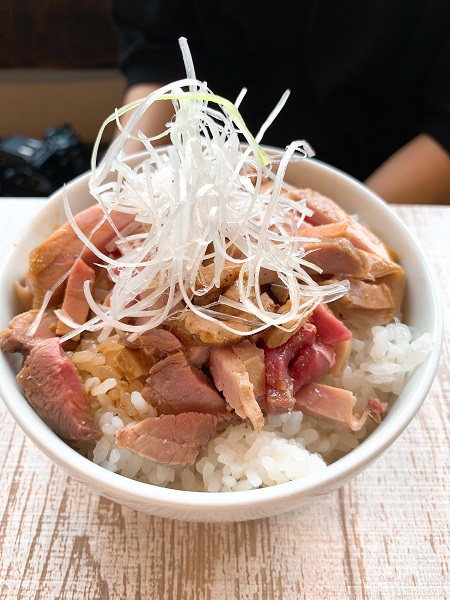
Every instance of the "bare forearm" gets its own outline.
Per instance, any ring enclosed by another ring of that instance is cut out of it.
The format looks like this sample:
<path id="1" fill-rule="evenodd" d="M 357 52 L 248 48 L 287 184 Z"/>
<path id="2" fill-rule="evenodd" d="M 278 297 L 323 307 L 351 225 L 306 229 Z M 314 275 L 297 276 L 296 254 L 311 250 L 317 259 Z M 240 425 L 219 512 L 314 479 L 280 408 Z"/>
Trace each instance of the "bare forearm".
<path id="1" fill-rule="evenodd" d="M 151 137 L 159 134 L 166 129 L 166 123 L 173 117 L 173 107 L 171 101 L 157 101 L 144 113 L 139 123 L 139 130 L 148 137 Z M 147 96 L 152 92 L 160 88 L 162 84 L 156 84 L 147 83 L 135 85 L 131 87 L 126 91 L 123 102 L 124 105 Z M 130 139 L 126 145 L 126 151 L 130 153 L 136 152 L 144 150 L 142 143 L 136 140 Z M 123 127 L 132 114 L 132 110 L 123 115 L 120 120 Z M 154 141 L 153 145 L 168 144 L 168 136 Z M 132 133 L 137 136 L 137 130 Z"/>
<path id="2" fill-rule="evenodd" d="M 450 156 L 445 149 L 429 136 L 422 134 L 412 140 L 393 155 L 378 168 L 366 181 L 365 184 L 387 201 L 392 203 L 443 204 L 450 204 Z"/>

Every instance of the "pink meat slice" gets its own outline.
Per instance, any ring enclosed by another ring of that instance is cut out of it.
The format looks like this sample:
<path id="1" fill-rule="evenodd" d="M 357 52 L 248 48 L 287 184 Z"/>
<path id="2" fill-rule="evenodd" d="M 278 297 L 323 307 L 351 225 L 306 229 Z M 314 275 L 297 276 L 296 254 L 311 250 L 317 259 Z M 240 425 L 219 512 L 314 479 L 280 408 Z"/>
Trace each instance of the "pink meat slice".
<path id="1" fill-rule="evenodd" d="M 310 223 L 303 221 L 299 229 L 302 237 L 326 239 L 331 239 L 344 237 L 347 238 L 349 231 L 348 223 L 344 222 L 333 222 L 322 225 L 313 225 Z"/>
<path id="2" fill-rule="evenodd" d="M 218 416 L 227 412 L 226 403 L 203 372 L 189 363 L 183 352 L 178 351 L 157 362 L 151 369 L 142 392 L 143 397 L 155 407 L 159 414 L 176 414 L 187 412 L 210 413 Z"/>
<path id="3" fill-rule="evenodd" d="M 388 403 L 372 397 L 373 398 L 369 398 L 368 405 L 368 414 L 376 424 L 380 424 L 384 418 L 388 410 Z"/>
<path id="4" fill-rule="evenodd" d="M 300 388 L 311 383 L 328 371 L 334 365 L 335 359 L 335 352 L 333 347 L 322 343 L 316 340 L 313 344 L 302 348 L 298 356 L 290 366 L 289 371 L 293 381 L 293 392 L 295 395 Z"/>
<path id="5" fill-rule="evenodd" d="M 327 304 L 323 303 L 314 308 L 312 320 L 317 329 L 317 336 L 323 344 L 333 345 L 333 346 L 351 339 L 352 335 L 351 331 L 336 317 Z"/>
<path id="6" fill-rule="evenodd" d="M 216 386 L 219 391 L 223 392 L 225 398 L 228 403 L 235 411 L 237 415 L 244 419 L 249 418 L 256 432 L 261 430 L 264 425 L 264 417 L 260 407 L 255 397 L 254 388 L 244 364 L 236 355 L 231 346 L 222 346 L 220 347 L 211 347 L 209 358 L 210 369 Z"/>
<path id="7" fill-rule="evenodd" d="M 118 446 L 130 449 L 140 455 L 162 464 L 179 465 L 190 465 L 194 463 L 201 448 L 203 448 L 214 435 L 216 431 L 217 418 L 213 415 L 194 412 L 189 412 L 176 415 L 164 415 L 157 417 L 150 417 L 128 428 L 119 429 L 116 433 L 116 441 Z"/>
<path id="8" fill-rule="evenodd" d="M 6 352 L 17 352 L 21 353 L 25 356 L 30 352 L 33 347 L 41 343 L 42 341 L 56 336 L 55 330 L 56 328 L 56 318 L 52 310 L 45 311 L 38 327 L 34 335 L 30 336 L 28 332 L 30 328 L 33 324 L 38 313 L 35 309 L 27 312 L 20 314 L 13 318 L 6 329 L 0 331 L 0 349 Z"/>
<path id="9" fill-rule="evenodd" d="M 92 292 L 95 276 L 95 272 L 93 268 L 88 265 L 82 258 L 77 258 L 74 264 L 68 279 L 62 306 L 62 311 L 74 321 L 80 325 L 86 322 L 89 311 L 89 306 L 84 291 L 84 282 L 88 281 Z M 72 329 L 61 321 L 59 321 L 57 329 L 58 335 L 63 335 Z"/>
<path id="10" fill-rule="evenodd" d="M 336 238 L 334 239 L 326 239 L 316 242 L 305 242 L 303 245 L 306 252 L 308 253 L 305 259 L 320 268 L 323 274 L 336 274 L 344 276 L 364 277 L 368 275 L 370 267 L 370 263 L 367 258 L 366 253 L 358 249 L 348 240 L 344 238 Z M 313 227 L 312 231 L 317 228 Z"/>
<path id="11" fill-rule="evenodd" d="M 58 435 L 67 440 L 83 440 L 96 439 L 100 438 L 100 432 L 95 428 L 90 410 L 89 403 L 80 377 L 74 365 L 65 354 L 60 345 L 58 338 L 51 338 L 34 347 L 26 359 L 17 379 L 32 407 L 47 425 Z"/>
<path id="12" fill-rule="evenodd" d="M 319 193 L 309 189 L 295 190 L 288 195 L 297 200 L 305 200 L 308 207 L 314 211 L 314 215 L 307 220 L 313 225 L 322 225 L 334 223 L 346 223 L 348 226 L 348 238 L 356 248 L 377 254 L 385 258 L 390 259 L 390 252 L 386 246 L 369 230 L 348 214 L 333 201 Z"/>
<path id="13" fill-rule="evenodd" d="M 382 419 L 387 409 L 387 404 L 381 402 L 377 399 L 371 398 L 367 408 L 359 415 L 354 413 L 356 398 L 352 392 L 322 384 L 312 383 L 309 385 L 301 388 L 297 393 L 295 397 L 295 410 L 299 410 L 305 414 L 313 417 L 319 420 L 324 420 L 349 430 L 356 431 L 363 427 L 368 416 Z"/>
<path id="14" fill-rule="evenodd" d="M 267 412 L 271 414 L 282 413 L 292 410 L 295 403 L 293 388 L 293 381 L 289 371 L 289 367 L 292 361 L 296 358 L 303 347 L 311 345 L 316 337 L 316 327 L 311 323 L 307 322 L 286 342 L 280 346 L 273 348 L 264 347 L 266 378 L 266 389 L 265 408 Z"/>
<path id="15" fill-rule="evenodd" d="M 84 243 L 75 232 L 69 222 L 67 222 L 30 253 L 30 267 L 27 276 L 27 284 L 33 292 L 33 308 L 37 309 L 41 306 L 46 292 L 52 288 L 62 276 L 70 270 L 76 260 L 83 252 L 82 257 L 86 264 L 92 266 L 99 260 L 93 252 L 87 249 L 83 253 Z M 117 235 L 107 220 L 95 230 L 104 217 L 103 211 L 98 204 L 80 213 L 75 217 L 75 221 L 81 230 L 101 252 L 106 253 L 106 246 Z M 110 216 L 119 231 L 125 227 L 134 220 L 134 215 L 120 212 L 112 212 Z M 55 292 L 52 298 L 52 305 L 57 303 L 62 299 L 64 285 L 61 285 Z"/>

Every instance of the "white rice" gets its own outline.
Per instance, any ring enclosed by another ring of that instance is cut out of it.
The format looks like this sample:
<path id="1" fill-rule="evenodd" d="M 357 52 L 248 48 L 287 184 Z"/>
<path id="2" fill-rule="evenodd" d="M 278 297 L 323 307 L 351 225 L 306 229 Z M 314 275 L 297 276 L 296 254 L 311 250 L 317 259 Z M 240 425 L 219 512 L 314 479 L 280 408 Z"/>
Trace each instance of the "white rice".
<path id="1" fill-rule="evenodd" d="M 156 416 L 156 411 L 141 395 L 142 381 L 121 379 L 110 359 L 117 347 L 117 341 L 112 339 L 100 344 L 85 339 L 71 356 L 81 375 L 95 414 L 95 422 L 103 434 L 93 448 L 87 444 L 81 451 L 94 462 L 113 472 L 150 484 L 193 491 L 224 492 L 255 489 L 296 479 L 326 466 L 354 448 L 375 428 L 370 419 L 360 431 L 351 432 L 305 416 L 300 412 L 267 417 L 264 429 L 255 435 L 250 424 L 227 425 L 203 450 L 192 467 L 172 467 L 153 462 L 115 444 L 115 432 L 119 429 L 149 416 Z M 414 340 L 412 332 L 408 326 L 396 321 L 385 326 L 377 326 L 367 331 L 354 331 L 351 355 L 342 377 L 338 378 L 328 375 L 322 379 L 323 383 L 351 390 L 357 398 L 357 411 L 363 411 L 370 396 L 374 396 L 391 403 L 400 392 L 409 373 L 430 354 L 433 343 L 431 335 L 425 334 Z"/>

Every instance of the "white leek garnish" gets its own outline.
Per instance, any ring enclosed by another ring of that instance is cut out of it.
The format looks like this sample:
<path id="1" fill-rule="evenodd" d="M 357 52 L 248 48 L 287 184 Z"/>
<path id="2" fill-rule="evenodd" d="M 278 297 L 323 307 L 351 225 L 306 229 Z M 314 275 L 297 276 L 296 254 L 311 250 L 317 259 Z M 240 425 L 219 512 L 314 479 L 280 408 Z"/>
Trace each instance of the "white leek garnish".
<path id="1" fill-rule="evenodd" d="M 100 131 L 93 154 L 90 190 L 102 207 L 108 220 L 111 210 L 132 213 L 142 228 L 131 235 L 120 233 L 119 242 L 126 245 L 127 252 L 121 257 L 107 256 L 97 251 L 88 239 L 82 236 L 86 244 L 106 266 L 114 283 L 108 308 L 96 303 L 87 284 L 84 290 L 90 306 L 96 317 L 89 326 L 97 328 L 99 323 L 133 335 L 158 326 L 187 308 L 208 321 L 219 322 L 228 331 L 242 333 L 236 326 L 237 322 L 246 322 L 249 335 L 271 326 L 292 330 L 318 303 L 338 298 L 348 289 L 345 283 L 320 287 L 304 268 L 315 268 L 305 257 L 298 225 L 310 212 L 303 202 L 294 202 L 286 196 L 285 170 L 290 160 L 303 160 L 314 153 L 305 141 L 293 141 L 282 155 L 275 174 L 269 157 L 259 145 L 259 141 L 286 101 L 288 93 L 284 95 L 255 138 L 251 135 L 235 104 L 211 92 L 205 83 L 197 79 L 186 43 L 182 39 L 181 44 L 186 66 L 187 78 L 164 86 L 147 97 L 122 108 L 106 120 Z M 161 154 L 151 144 L 154 140 L 143 135 L 133 136 L 143 114 L 154 102 L 172 101 L 176 115 L 159 137 L 168 133 L 172 144 Z M 262 270 L 274 271 L 287 288 L 291 303 L 284 315 L 265 309 L 259 282 L 259 275 Z M 208 306 L 198 306 L 195 299 L 218 287 L 226 261 L 235 265 L 238 274 L 239 303 L 222 298 Z M 134 111 L 118 138 L 114 141 L 100 164 L 96 166 L 96 154 L 105 126 L 129 110 Z M 132 169 L 123 148 L 128 139 L 132 137 L 141 141 L 148 154 Z M 205 263 L 214 264 L 214 275 L 208 282 L 202 281 L 201 270 Z M 241 311 L 234 322 L 223 308 L 232 305 Z M 261 186 L 264 179 L 272 180 L 271 190 L 267 192 Z M 67 217 L 76 228 L 75 221 L 66 200 Z M 237 106 L 244 98 L 242 93 L 237 100 Z"/>

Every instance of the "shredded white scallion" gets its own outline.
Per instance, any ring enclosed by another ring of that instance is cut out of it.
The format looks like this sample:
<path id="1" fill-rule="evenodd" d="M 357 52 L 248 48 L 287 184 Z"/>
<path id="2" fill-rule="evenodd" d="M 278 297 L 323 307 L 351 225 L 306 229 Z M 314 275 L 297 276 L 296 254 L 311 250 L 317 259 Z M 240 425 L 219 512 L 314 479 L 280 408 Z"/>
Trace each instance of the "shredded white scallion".
<path id="1" fill-rule="evenodd" d="M 245 90 L 238 97 L 235 104 L 213 93 L 204 82 L 197 79 L 186 40 L 180 39 L 187 77 L 166 85 L 143 99 L 121 108 L 107 119 L 100 130 L 93 152 L 90 191 L 105 212 L 105 219 L 113 225 L 110 215 L 112 211 L 135 214 L 134 226 L 116 234 L 120 256 L 101 253 L 78 228 L 66 197 L 65 206 L 69 221 L 87 246 L 105 266 L 114 283 L 107 307 L 95 302 L 88 284 L 84 289 L 89 305 L 95 316 L 86 327 L 97 329 L 101 325 L 134 335 L 157 326 L 189 309 L 205 320 L 218 324 L 230 332 L 241 334 L 243 322 L 248 336 L 273 325 L 290 332 L 320 303 L 338 298 L 348 290 L 347 282 L 319 286 L 305 269 L 315 268 L 306 258 L 299 226 L 311 213 L 304 202 L 295 202 L 285 194 L 291 187 L 283 181 L 290 160 L 304 160 L 315 153 L 303 140 L 292 142 L 280 158 L 269 157 L 259 145 L 260 140 L 287 100 L 289 92 L 285 93 L 255 138 L 251 135 L 237 108 L 244 97 Z M 132 135 L 145 111 L 157 101 L 172 101 L 176 115 L 158 138 L 148 138 L 142 134 Z M 291 304 L 284 314 L 274 312 L 264 306 L 260 281 L 261 271 L 272 271 L 286 286 Z M 221 273 L 232 265 L 238 272 L 236 280 L 240 302 L 224 299 L 202 306 L 196 300 L 220 286 Z M 106 125 L 116 120 L 121 132 L 97 167 L 97 151 Z M 130 161 L 123 148 L 129 138 L 139 140 L 147 152 L 137 164 Z M 151 142 L 168 133 L 172 143 L 163 151 L 156 151 Z M 202 270 L 206 264 L 213 264 L 214 274 L 205 281 Z M 134 111 L 124 128 L 120 123 L 120 117 L 130 110 Z M 230 307 L 236 310 L 236 319 L 230 319 Z M 272 183 L 270 191 L 264 185 L 268 180 Z"/>

